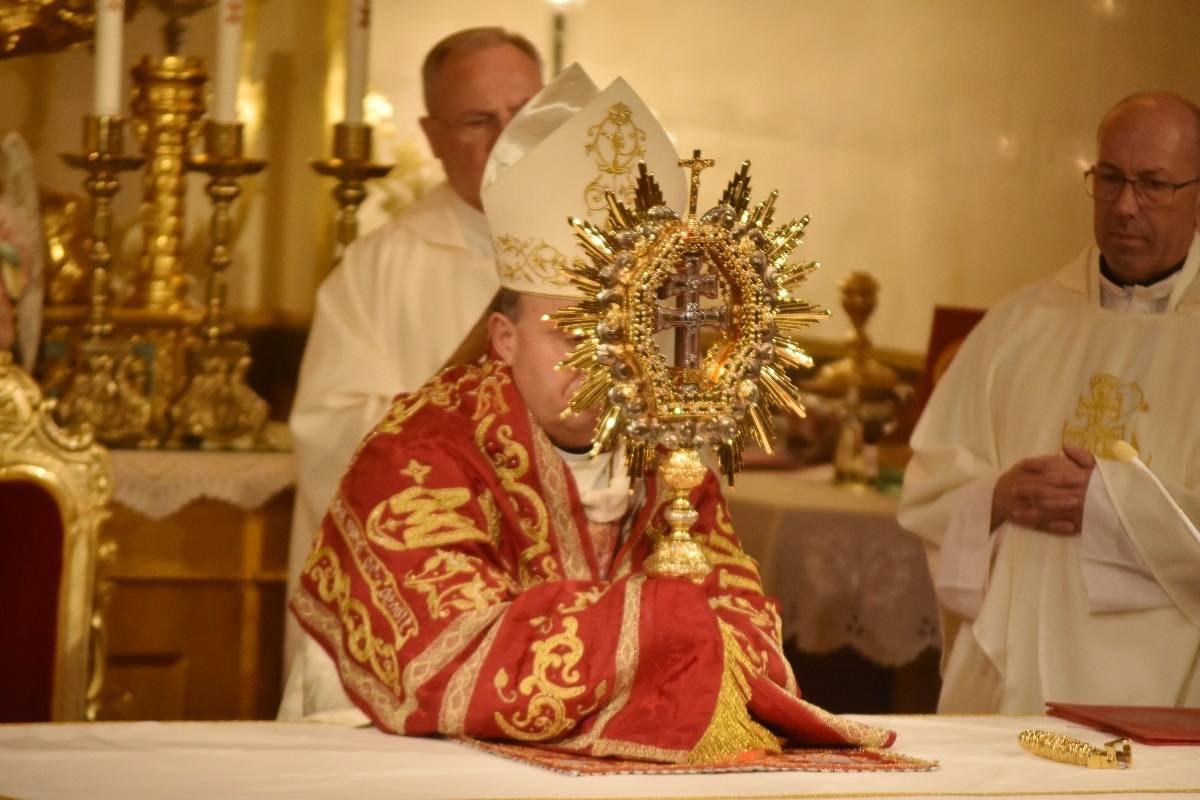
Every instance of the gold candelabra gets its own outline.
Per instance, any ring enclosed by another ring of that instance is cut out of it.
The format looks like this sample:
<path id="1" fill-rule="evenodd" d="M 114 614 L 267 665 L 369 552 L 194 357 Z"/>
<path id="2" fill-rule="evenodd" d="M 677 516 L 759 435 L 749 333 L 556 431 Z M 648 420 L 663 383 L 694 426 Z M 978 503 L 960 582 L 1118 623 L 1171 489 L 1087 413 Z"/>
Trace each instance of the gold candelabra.
<path id="1" fill-rule="evenodd" d="M 89 424 L 103 442 L 113 444 L 146 444 L 153 438 L 148 429 L 152 406 L 145 394 L 144 369 L 140 358 L 130 350 L 128 343 L 112 338 L 113 328 L 109 316 L 112 214 L 111 201 L 120 188 L 118 173 L 138 168 L 145 161 L 142 157 L 123 154 L 122 119 L 117 116 L 86 115 L 84 119 L 82 153 L 62 155 L 67 164 L 88 172 L 83 184 L 91 200 L 92 231 L 88 252 L 91 271 L 91 291 L 89 311 L 58 409 L 60 419 L 70 425 Z"/>
<path id="2" fill-rule="evenodd" d="M 311 159 L 310 164 L 319 175 L 335 177 L 338 181 L 332 193 L 339 207 L 337 219 L 337 240 L 342 250 L 355 240 L 358 231 L 357 210 L 368 194 L 365 185 L 366 180 L 387 176 L 393 166 L 372 162 L 372 131 L 370 126 L 364 123 L 341 122 L 334 125 L 333 157 L 329 159 Z"/>
<path id="3" fill-rule="evenodd" d="M 266 165 L 264 161 L 243 156 L 243 126 L 239 123 L 221 123 L 209 121 L 205 131 L 205 152 L 188 159 L 187 168 L 211 176 L 205 188 L 212 204 L 208 257 L 209 269 L 206 297 L 206 310 L 199 341 L 190 346 L 188 357 L 189 382 L 170 412 L 171 424 L 170 445 L 177 446 L 185 444 L 208 448 L 253 447 L 267 418 L 268 404 L 245 383 L 245 375 L 250 365 L 249 349 L 246 342 L 230 337 L 233 327 L 226 316 L 227 271 L 232 262 L 230 243 L 233 225 L 231 207 L 240 194 L 239 177 L 259 173 Z"/>

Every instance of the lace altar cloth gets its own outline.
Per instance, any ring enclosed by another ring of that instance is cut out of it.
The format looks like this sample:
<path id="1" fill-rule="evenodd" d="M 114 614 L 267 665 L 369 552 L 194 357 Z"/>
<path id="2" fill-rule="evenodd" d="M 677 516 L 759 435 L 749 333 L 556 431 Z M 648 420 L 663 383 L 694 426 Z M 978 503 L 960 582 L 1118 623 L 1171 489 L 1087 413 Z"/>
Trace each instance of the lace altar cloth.
<path id="1" fill-rule="evenodd" d="M 807 772 L 925 772 L 939 769 L 939 762 L 915 758 L 886 750 L 869 748 L 789 748 L 778 754 L 762 755 L 758 758 L 711 765 L 666 764 L 614 758 L 597 758 L 556 751 L 529 745 L 462 739 L 463 743 L 478 749 L 534 766 L 569 775 L 694 774 L 714 773 L 802 771 Z"/>
<path id="2" fill-rule="evenodd" d="M 215 499 L 245 510 L 257 509 L 273 496 L 295 482 L 294 456 L 289 452 L 251 452 L 148 450 L 111 450 L 114 473 L 113 500 L 152 520 L 159 520 L 168 517 L 190 502 L 202 498 Z"/>
<path id="3" fill-rule="evenodd" d="M 897 667 L 909 663 L 927 649 L 941 647 L 936 599 L 921 540 L 900 528 L 895 517 L 896 499 L 869 488 L 856 489 L 832 484 L 832 466 L 786 472 L 745 472 L 737 476 L 734 488 L 725 490 L 733 523 L 747 553 L 758 561 L 765 592 L 781 601 L 784 639 L 805 653 L 824 654 L 849 645 L 880 666 Z"/>

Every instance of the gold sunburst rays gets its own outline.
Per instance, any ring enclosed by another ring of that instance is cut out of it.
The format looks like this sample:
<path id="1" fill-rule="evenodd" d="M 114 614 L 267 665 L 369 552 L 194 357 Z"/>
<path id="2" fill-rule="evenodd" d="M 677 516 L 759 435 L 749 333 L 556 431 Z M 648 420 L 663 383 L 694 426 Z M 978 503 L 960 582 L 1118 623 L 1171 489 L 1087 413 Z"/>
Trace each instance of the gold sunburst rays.
<path id="1" fill-rule="evenodd" d="M 610 448 L 619 436 L 625 441 L 627 467 L 632 479 L 655 467 L 660 452 L 712 446 L 728 479 L 741 467 L 744 442 L 748 437 L 770 452 L 774 436 L 773 411 L 804 415 L 799 393 L 786 370 L 811 367 L 811 360 L 791 334 L 828 316 L 821 308 L 795 297 L 793 291 L 818 264 L 790 262 L 791 254 L 802 240 L 809 216 L 773 226 L 778 191 L 752 205 L 749 161 L 742 164 L 726 186 L 717 205 L 697 216 L 693 207 L 699 170 L 712 163 L 696 155 L 686 164 L 693 169 L 693 199 L 685 216 L 665 205 L 660 185 L 641 164 L 632 201 L 606 194 L 608 217 L 604 228 L 578 218 L 569 218 L 585 257 L 574 259 L 564 272 L 586 297 L 550 316 L 554 323 L 580 340 L 560 366 L 587 372 L 564 414 L 603 407 L 594 438 L 596 452 Z M 665 328 L 678 330 L 676 363 L 670 363 L 654 337 Z M 716 331 L 715 342 L 701 349 L 698 331 L 703 327 Z"/>

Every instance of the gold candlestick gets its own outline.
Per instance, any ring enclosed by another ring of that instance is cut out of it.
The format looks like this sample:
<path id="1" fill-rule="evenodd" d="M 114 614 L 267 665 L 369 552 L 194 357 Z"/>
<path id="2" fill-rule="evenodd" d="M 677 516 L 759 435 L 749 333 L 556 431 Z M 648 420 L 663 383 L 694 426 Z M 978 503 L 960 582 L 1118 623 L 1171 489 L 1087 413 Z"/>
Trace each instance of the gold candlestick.
<path id="1" fill-rule="evenodd" d="M 92 274 L 89 317 L 83 329 L 84 336 L 62 399 L 56 410 L 61 422 L 69 426 L 90 425 L 98 439 L 106 444 L 152 444 L 155 438 L 149 430 L 151 406 L 145 395 L 145 364 L 124 342 L 114 341 L 109 313 L 109 278 L 112 260 L 110 245 L 112 222 L 111 200 L 120 188 L 117 173 L 138 168 L 145 159 L 123 154 L 122 130 L 123 120 L 117 116 L 85 115 L 83 130 L 83 153 L 62 155 L 68 165 L 88 171 L 83 184 L 91 199 L 92 215 L 92 237 L 88 251 Z"/>
<path id="2" fill-rule="evenodd" d="M 368 194 L 364 185 L 367 179 L 385 177 L 393 167 L 372 162 L 371 126 L 363 123 L 340 122 L 334 126 L 333 159 L 311 160 L 310 165 L 319 175 L 336 177 L 338 182 L 333 191 L 333 195 L 338 204 L 337 232 L 338 242 L 343 250 L 358 236 L 357 210 Z"/>
<path id="3" fill-rule="evenodd" d="M 243 126 L 239 123 L 220 123 L 209 121 L 205 131 L 205 152 L 188 159 L 187 168 L 212 176 L 205 187 L 212 203 L 208 259 L 210 270 L 207 287 L 206 314 L 202 327 L 203 339 L 192 347 L 188 356 L 189 383 L 171 410 L 172 429 L 170 445 L 192 444 L 205 448 L 250 448 L 256 445 L 268 411 L 267 403 L 245 384 L 245 375 L 251 363 L 248 346 L 244 341 L 229 338 L 233 327 L 226 315 L 226 272 L 232 262 L 231 248 L 232 222 L 231 206 L 240 194 L 239 177 L 259 173 L 266 165 L 265 161 L 243 157 Z"/>

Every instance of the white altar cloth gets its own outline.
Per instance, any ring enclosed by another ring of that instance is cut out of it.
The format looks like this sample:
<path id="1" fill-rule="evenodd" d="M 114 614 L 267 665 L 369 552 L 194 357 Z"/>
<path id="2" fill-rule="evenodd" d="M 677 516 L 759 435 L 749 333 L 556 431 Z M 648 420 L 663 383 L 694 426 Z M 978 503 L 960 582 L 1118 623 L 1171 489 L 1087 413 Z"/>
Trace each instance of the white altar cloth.
<path id="1" fill-rule="evenodd" d="M 249 452 L 177 450 L 111 450 L 114 473 L 113 500 L 152 520 L 165 519 L 192 501 L 202 498 L 218 500 L 244 510 L 259 509 L 268 499 L 295 483 L 294 456 L 289 452 L 257 451 Z"/>
<path id="2" fill-rule="evenodd" d="M 987 716 L 854 716 L 898 731 L 897 752 L 941 762 L 941 770 L 927 773 L 750 773 L 694 775 L 565 776 L 442 740 L 391 736 L 372 729 L 350 729 L 315 723 L 244 722 L 92 723 L 0 725 L 0 796 L 30 800 L 49 798 L 199 798 L 359 800 L 498 798 L 788 798 L 860 796 L 1042 796 L 1103 795 L 1177 797 L 1200 794 L 1200 747 L 1133 747 L 1134 767 L 1128 770 L 1091 770 L 1041 759 L 1019 749 L 1017 732 L 1031 726 L 1065 732 L 1099 745 L 1106 735 L 1054 718 Z"/>

